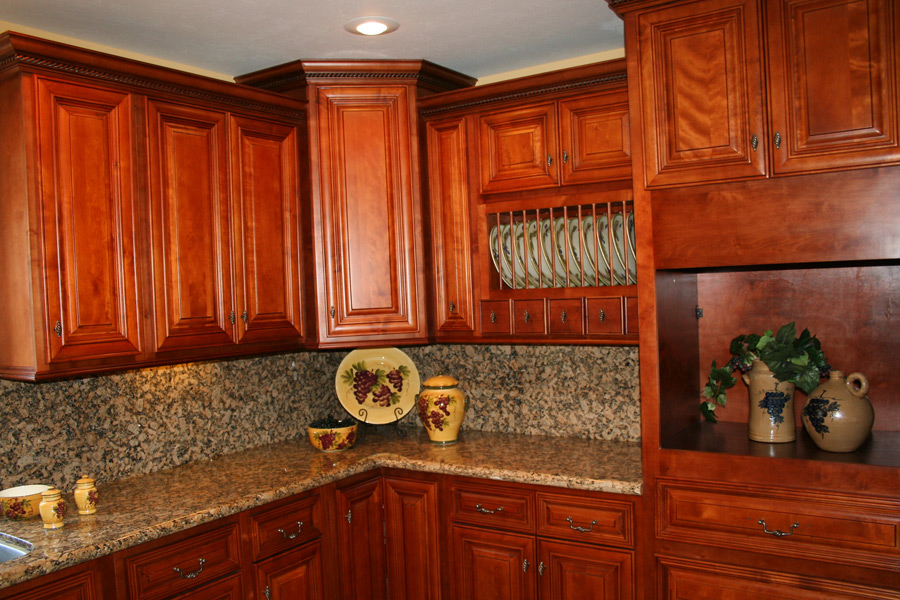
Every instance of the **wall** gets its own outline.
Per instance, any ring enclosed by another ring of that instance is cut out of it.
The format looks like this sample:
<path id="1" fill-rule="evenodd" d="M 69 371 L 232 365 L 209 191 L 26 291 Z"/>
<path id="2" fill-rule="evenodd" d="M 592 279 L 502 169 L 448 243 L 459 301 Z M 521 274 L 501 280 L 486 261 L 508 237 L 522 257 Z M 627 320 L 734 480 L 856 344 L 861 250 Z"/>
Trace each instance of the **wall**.
<path id="1" fill-rule="evenodd" d="M 324 414 L 345 415 L 334 394 L 334 376 L 346 351 L 298 353 L 221 362 L 171 366 L 68 381 L 33 384 L 0 380 L 0 488 L 29 483 L 49 483 L 69 490 L 83 472 L 102 482 L 304 435 L 306 423 Z M 422 380 L 440 373 L 455 376 L 470 397 L 470 410 L 462 428 L 496 431 L 639 441 L 638 348 L 605 347 L 436 345 L 403 349 L 416 365 Z M 405 428 L 421 427 L 413 411 L 400 422 Z"/>

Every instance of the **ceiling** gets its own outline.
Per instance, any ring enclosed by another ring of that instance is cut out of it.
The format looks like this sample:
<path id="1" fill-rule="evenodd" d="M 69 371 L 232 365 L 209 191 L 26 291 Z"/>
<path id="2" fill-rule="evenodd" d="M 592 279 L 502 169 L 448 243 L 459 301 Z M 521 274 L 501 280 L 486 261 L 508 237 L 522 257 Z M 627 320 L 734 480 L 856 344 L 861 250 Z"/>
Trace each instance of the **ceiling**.
<path id="1" fill-rule="evenodd" d="M 0 20 L 64 36 L 232 76 L 298 59 L 351 58 L 424 58 L 475 78 L 622 48 L 624 44 L 622 23 L 602 0 L 230 0 L 0 0 Z M 377 15 L 399 20 L 401 28 L 385 36 L 369 37 L 348 33 L 342 26 L 352 18 Z"/>

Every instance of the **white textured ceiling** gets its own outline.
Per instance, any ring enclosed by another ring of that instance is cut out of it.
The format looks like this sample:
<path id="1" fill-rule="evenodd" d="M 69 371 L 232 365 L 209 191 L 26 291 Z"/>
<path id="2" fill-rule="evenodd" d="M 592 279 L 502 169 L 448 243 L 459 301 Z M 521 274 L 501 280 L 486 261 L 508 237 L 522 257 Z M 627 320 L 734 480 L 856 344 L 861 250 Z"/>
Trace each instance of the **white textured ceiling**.
<path id="1" fill-rule="evenodd" d="M 0 20 L 232 76 L 302 58 L 424 58 L 475 78 L 616 49 L 624 47 L 622 23 L 601 0 L 113 0 L 0 0 Z M 352 35 L 342 28 L 352 17 L 385 15 L 400 22 L 400 28 L 390 35 L 375 37 Z"/>

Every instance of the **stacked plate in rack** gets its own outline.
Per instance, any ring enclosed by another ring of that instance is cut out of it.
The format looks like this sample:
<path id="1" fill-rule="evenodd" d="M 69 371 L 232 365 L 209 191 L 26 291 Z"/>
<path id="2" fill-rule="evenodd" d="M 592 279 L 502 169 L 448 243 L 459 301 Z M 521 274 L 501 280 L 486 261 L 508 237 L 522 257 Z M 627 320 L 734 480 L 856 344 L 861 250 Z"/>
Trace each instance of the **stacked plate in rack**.
<path id="1" fill-rule="evenodd" d="M 634 214 L 628 212 L 609 215 L 531 219 L 493 226 L 489 233 L 490 252 L 495 269 L 506 286 L 513 289 L 621 285 L 636 284 L 636 257 L 634 247 Z"/>

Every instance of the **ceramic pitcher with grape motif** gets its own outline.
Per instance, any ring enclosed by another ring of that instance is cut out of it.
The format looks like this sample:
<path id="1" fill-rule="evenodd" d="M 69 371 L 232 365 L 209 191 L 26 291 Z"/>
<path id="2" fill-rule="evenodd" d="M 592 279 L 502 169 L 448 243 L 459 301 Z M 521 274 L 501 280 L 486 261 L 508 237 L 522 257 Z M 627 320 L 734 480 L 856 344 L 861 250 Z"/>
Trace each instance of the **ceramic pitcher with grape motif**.
<path id="1" fill-rule="evenodd" d="M 750 401 L 748 427 L 749 438 L 757 442 L 776 443 L 791 442 L 796 439 L 794 407 L 793 401 L 795 389 L 795 384 L 791 382 L 782 382 L 775 378 L 768 366 L 762 360 L 753 360 L 750 372 L 743 375 L 743 379 L 749 388 Z"/>
<path id="2" fill-rule="evenodd" d="M 867 438 L 874 422 L 874 411 L 871 403 L 866 394 L 869 389 L 869 380 L 862 373 L 852 373 L 845 378 L 843 371 L 832 371 L 827 380 L 814 390 L 805 403 L 801 417 L 805 429 L 817 446 L 823 450 L 833 452 L 852 452 L 859 448 Z"/>
<path id="3" fill-rule="evenodd" d="M 452 377 L 439 375 L 425 381 L 423 385 L 425 389 L 417 397 L 417 410 L 419 418 L 426 430 L 432 443 L 441 444 L 452 444 L 458 441 L 458 433 L 468 407 L 468 399 L 462 391 L 457 387 L 458 381 Z"/>

